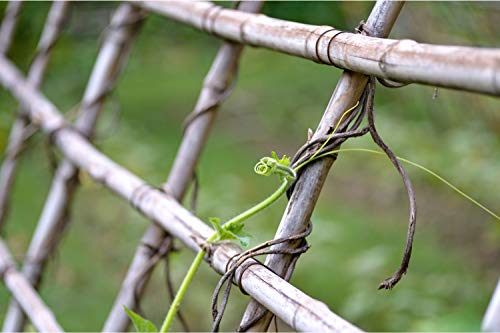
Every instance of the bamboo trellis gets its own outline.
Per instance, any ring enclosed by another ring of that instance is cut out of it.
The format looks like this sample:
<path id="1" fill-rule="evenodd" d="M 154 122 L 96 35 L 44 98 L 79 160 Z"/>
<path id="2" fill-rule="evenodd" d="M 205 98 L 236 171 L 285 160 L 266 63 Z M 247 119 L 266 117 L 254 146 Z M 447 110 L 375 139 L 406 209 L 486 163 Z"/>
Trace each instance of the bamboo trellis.
<path id="1" fill-rule="evenodd" d="M 121 4 L 114 14 L 79 109 L 80 114 L 74 126 L 69 125 L 59 111 L 39 90 L 51 50 L 60 32 L 67 2 L 54 2 L 38 47 L 38 52 L 26 79 L 6 57 L 21 6 L 19 2 L 10 2 L 0 30 L 0 82 L 20 103 L 19 117 L 14 124 L 0 175 L 0 223 L 5 213 L 21 147 L 34 128 L 41 128 L 65 157 L 57 169 L 50 192 L 28 251 L 22 273 L 18 272 L 4 243 L 0 239 L 0 274 L 14 298 L 3 326 L 4 331 L 19 331 L 25 327 L 24 313 L 39 331 L 61 331 L 50 310 L 45 306 L 36 292 L 48 257 L 58 244 L 60 233 L 68 221 L 67 213 L 77 185 L 75 179 L 78 168 L 84 170 L 95 180 L 132 205 L 153 223 L 143 237 L 112 310 L 104 326 L 103 331 L 124 331 L 129 323 L 122 306 L 137 309 L 136 296 L 141 294 L 149 278 L 152 254 L 150 248 L 160 248 L 166 237 L 176 237 L 197 252 L 214 230 L 180 205 L 194 172 L 215 117 L 215 111 L 232 89 L 239 59 L 245 44 L 262 47 L 346 69 L 339 81 L 313 138 L 327 135 L 331 125 L 337 123 L 345 110 L 359 99 L 370 75 L 406 83 L 420 83 L 500 96 L 500 50 L 479 48 L 419 44 L 413 41 L 386 39 L 404 3 L 378 0 L 364 27 L 370 36 L 348 33 L 326 26 L 314 26 L 270 18 L 259 14 L 262 2 L 242 2 L 237 9 L 225 9 L 207 2 L 138 2 Z M 168 179 L 161 191 L 152 187 L 123 167 L 113 162 L 90 144 L 96 123 L 104 102 L 114 86 L 139 27 L 148 11 L 182 22 L 227 40 L 220 49 L 205 80 Z M 254 300 L 248 306 L 242 321 L 242 325 L 259 313 L 269 310 L 297 331 L 359 331 L 357 327 L 335 314 L 323 303 L 310 297 L 288 283 L 293 267 L 290 257 L 285 255 L 269 255 L 264 265 L 254 265 L 238 269 L 235 273 L 242 287 Z M 276 234 L 276 238 L 297 234 L 306 228 L 322 186 L 334 159 L 327 158 L 308 166 L 296 186 Z M 242 250 L 237 245 L 221 242 L 204 259 L 219 273 L 223 274 L 231 258 Z M 491 303 L 483 326 L 484 330 L 499 330 L 500 304 L 497 291 Z M 250 330 L 262 331 L 267 329 L 272 316 L 268 314 L 251 326 Z"/>

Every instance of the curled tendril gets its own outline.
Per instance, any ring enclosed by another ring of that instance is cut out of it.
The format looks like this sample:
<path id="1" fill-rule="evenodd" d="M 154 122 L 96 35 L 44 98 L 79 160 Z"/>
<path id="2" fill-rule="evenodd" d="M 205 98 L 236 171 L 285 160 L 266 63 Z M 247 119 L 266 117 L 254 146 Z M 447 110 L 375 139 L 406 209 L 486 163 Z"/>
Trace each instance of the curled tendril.
<path id="1" fill-rule="evenodd" d="M 289 181 L 296 179 L 296 173 L 289 165 L 289 159 L 285 156 L 281 159 L 277 159 L 275 153 L 273 157 L 265 157 L 261 158 L 259 162 L 255 165 L 254 169 L 255 173 L 265 176 L 269 176 L 273 174 L 277 174 Z"/>

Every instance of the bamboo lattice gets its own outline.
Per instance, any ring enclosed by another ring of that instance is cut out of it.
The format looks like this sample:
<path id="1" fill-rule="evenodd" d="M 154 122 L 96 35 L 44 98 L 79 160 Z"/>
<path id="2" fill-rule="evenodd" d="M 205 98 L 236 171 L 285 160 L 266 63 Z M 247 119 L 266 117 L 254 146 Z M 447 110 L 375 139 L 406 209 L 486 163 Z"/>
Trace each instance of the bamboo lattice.
<path id="1" fill-rule="evenodd" d="M 49 308 L 44 304 L 37 292 L 46 262 L 59 243 L 61 232 L 70 220 L 68 213 L 77 184 L 78 169 L 86 171 L 93 179 L 129 203 L 152 223 L 142 238 L 102 331 L 125 331 L 130 324 L 122 306 L 136 309 L 158 256 L 151 249 L 160 249 L 165 240 L 178 239 L 194 251 L 200 251 L 213 230 L 180 204 L 193 177 L 219 107 L 234 87 L 239 60 L 245 45 L 258 46 L 345 69 L 311 140 L 327 135 L 333 125 L 340 121 L 344 111 L 360 99 L 370 76 L 406 83 L 418 83 L 500 96 L 500 50 L 496 49 L 421 44 L 408 40 L 386 40 L 404 3 L 378 0 L 364 26 L 366 33 L 349 33 L 326 26 L 316 26 L 275 19 L 259 14 L 263 2 L 241 2 L 237 9 L 226 9 L 207 2 L 165 2 L 143 1 L 120 4 L 113 14 L 82 100 L 78 108 L 79 115 L 74 125 L 69 124 L 58 110 L 40 91 L 43 78 L 53 47 L 62 30 L 68 2 L 54 2 L 47 18 L 34 60 L 26 78 L 7 57 L 22 3 L 13 1 L 8 4 L 0 30 L 0 83 L 19 101 L 18 117 L 12 128 L 7 149 L 0 173 L 0 229 L 4 224 L 19 156 L 26 140 L 37 128 L 43 131 L 64 156 L 57 169 L 46 201 L 20 272 L 4 242 L 0 239 L 0 275 L 13 297 L 3 327 L 3 331 L 20 331 L 24 329 L 26 316 L 39 331 L 62 331 Z M 91 144 L 97 121 L 107 97 L 111 94 L 139 29 L 147 15 L 157 14 L 192 26 L 226 40 L 218 52 L 205 79 L 193 112 L 189 115 L 181 143 L 168 179 L 161 189 L 154 188 L 125 168 L 112 161 Z M 267 331 L 273 313 L 297 331 L 356 332 L 360 329 L 334 313 L 322 302 L 312 298 L 288 283 L 295 264 L 291 255 L 270 254 L 263 265 L 243 265 L 236 269 L 235 280 L 252 297 L 240 325 L 251 331 Z M 293 192 L 274 238 L 290 237 L 306 229 L 321 189 L 334 159 L 326 158 L 306 167 Z M 214 249 L 204 259 L 217 273 L 224 274 L 233 256 L 243 250 L 233 243 L 222 242 L 214 245 Z M 500 297 L 498 287 L 483 322 L 483 330 L 500 330 Z M 297 247 L 298 243 L 277 246 L 273 249 Z M 261 318 L 248 326 L 247 322 L 256 316 Z M 248 263 L 255 263 L 255 259 L 246 259 Z"/>

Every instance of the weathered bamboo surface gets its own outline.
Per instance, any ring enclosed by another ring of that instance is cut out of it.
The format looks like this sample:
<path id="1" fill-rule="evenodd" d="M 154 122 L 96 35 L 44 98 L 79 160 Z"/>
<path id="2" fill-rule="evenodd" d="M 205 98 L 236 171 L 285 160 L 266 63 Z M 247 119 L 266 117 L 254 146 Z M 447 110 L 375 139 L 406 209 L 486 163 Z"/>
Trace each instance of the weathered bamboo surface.
<path id="1" fill-rule="evenodd" d="M 232 43 L 226 43 L 221 46 L 205 79 L 198 100 L 186 126 L 183 138 L 167 181 L 162 188 L 179 201 L 181 202 L 194 175 L 195 170 L 213 124 L 219 106 L 225 98 L 229 95 L 231 87 L 237 74 L 238 64 L 244 45 Z M 153 270 L 148 269 L 153 253 L 152 249 L 159 249 L 165 236 L 164 230 L 153 223 L 145 233 L 141 240 L 112 309 L 103 328 L 105 332 L 125 331 L 131 321 L 123 310 L 123 306 L 136 310 L 137 306 L 136 301 L 142 294 Z M 258 13 L 263 5 L 263 1 L 242 1 L 238 7 L 239 11 Z"/>
<path id="2" fill-rule="evenodd" d="M 500 332 L 500 278 L 489 304 L 482 323 L 481 330 L 485 332 Z"/>
<path id="3" fill-rule="evenodd" d="M 7 147 L 0 171 L 0 230 L 2 230 L 6 219 L 10 200 L 11 190 L 13 185 L 18 163 L 18 158 L 22 151 L 30 130 L 27 119 L 21 115 L 15 121 L 11 130 Z M 46 70 L 51 53 L 52 48 L 59 37 L 64 20 L 68 5 L 66 1 L 54 2 L 50 10 L 39 42 L 37 47 L 36 54 L 28 72 L 28 80 L 35 88 L 39 88 Z M 0 34 L 5 41 L 0 43 L 9 45 L 14 33 L 13 24 L 3 24 L 2 29 Z M 9 19 L 12 10 L 9 2 L 6 19 Z M 3 54 L 7 53 L 8 48 L 3 47 Z M 6 25 L 8 33 L 3 30 L 4 25 Z M 16 2 L 19 7 L 21 2 Z"/>
<path id="4" fill-rule="evenodd" d="M 113 16 L 105 39 L 91 75 L 80 106 L 79 115 L 75 126 L 77 130 L 88 138 L 92 138 L 97 120 L 107 96 L 116 82 L 120 70 L 127 56 L 134 37 L 143 19 L 142 10 L 129 4 L 125 3 L 118 8 Z M 38 289 L 46 262 L 58 245 L 64 228 L 69 221 L 68 213 L 74 193 L 78 184 L 77 178 L 78 170 L 69 160 L 63 159 L 57 169 L 47 199 L 28 250 L 22 272 L 34 287 Z M 2 330 L 10 332 L 22 331 L 25 324 L 25 318 L 20 307 L 14 301 L 10 304 Z"/>
<path id="5" fill-rule="evenodd" d="M 394 40 L 371 37 L 341 31 L 328 26 L 315 26 L 271 18 L 264 15 L 244 13 L 214 5 L 210 2 L 172 1 L 163 2 L 155 1 L 143 1 L 134 3 L 166 17 L 179 21 L 231 41 L 262 47 L 324 63 L 368 75 L 409 83 L 418 83 L 500 96 L 500 49 L 456 46 L 444 46 L 418 43 L 412 40 Z"/>
<path id="6" fill-rule="evenodd" d="M 44 96 L 29 85 L 15 66 L 3 56 L 0 55 L 0 82 L 8 90 L 25 106 L 31 121 L 39 125 L 43 131 L 52 137 L 55 144 L 66 157 L 81 169 L 86 171 L 95 180 L 122 198 L 128 201 L 140 212 L 149 219 L 157 223 L 169 233 L 178 238 L 190 248 L 197 252 L 211 234 L 213 230 L 183 207 L 171 196 L 149 186 L 142 180 L 130 172 L 112 161 L 96 149 L 80 134 L 68 126 L 60 113 Z M 242 278 L 242 285 L 246 292 L 272 311 L 294 329 L 301 331 L 332 331 L 336 332 L 359 331 L 359 329 L 329 310 L 325 304 L 308 296 L 262 266 L 253 265 L 244 271 Z M 230 257 L 236 252 L 241 250 L 235 244 L 220 243 L 214 250 L 211 256 L 206 258 L 217 272 L 223 273 Z M 241 269 L 236 274 L 242 274 Z"/>
<path id="7" fill-rule="evenodd" d="M 5 14 L 2 20 L 2 23 L 0 27 L 0 54 L 6 54 L 11 45 L 18 20 L 23 3 L 22 1 L 9 1 L 9 2 L 6 8 Z"/>
<path id="8" fill-rule="evenodd" d="M 311 217 L 322 187 L 334 160 L 332 157 L 308 165 L 298 180 L 293 193 L 284 212 L 282 219 L 275 235 L 275 239 L 289 237 L 302 232 L 306 229 Z M 345 111 L 358 101 L 366 85 L 368 78 L 362 74 L 345 71 L 339 80 L 317 129 L 311 140 L 327 135 L 333 125 L 338 123 Z M 387 37 L 395 22 L 404 3 L 402 2 L 379 0 L 375 5 L 366 23 L 367 28 L 371 30 L 374 35 L 381 37 Z M 293 255 L 271 254 L 266 258 L 265 265 L 278 275 L 290 277 L 293 271 L 292 262 Z M 251 300 L 247 307 L 240 326 L 247 326 L 246 324 L 265 310 L 257 301 Z M 251 331 L 267 331 L 273 315 L 268 312 L 264 317 L 247 329 Z M 299 241 L 292 244 L 281 244 L 273 246 L 270 250 L 282 250 L 288 247 L 299 247 Z"/>
<path id="9" fill-rule="evenodd" d="M 60 326 L 56 321 L 54 316 L 48 307 L 44 303 L 24 275 L 19 272 L 15 267 L 15 264 L 9 251 L 4 241 L 0 239 L 0 277 L 2 277 L 7 287 L 13 296 L 19 303 L 25 312 L 29 317 L 35 328 L 41 332 L 64 332 Z"/>

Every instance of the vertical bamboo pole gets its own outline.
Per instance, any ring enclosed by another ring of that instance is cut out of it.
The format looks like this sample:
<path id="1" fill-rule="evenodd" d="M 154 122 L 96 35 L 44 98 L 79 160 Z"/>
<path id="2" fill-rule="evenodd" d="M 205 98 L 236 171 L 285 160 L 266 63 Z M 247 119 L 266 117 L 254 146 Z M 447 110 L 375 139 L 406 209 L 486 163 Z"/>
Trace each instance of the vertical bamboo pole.
<path id="1" fill-rule="evenodd" d="M 17 161 L 25 140 L 27 121 L 23 116 L 18 116 L 13 125 L 10 133 L 7 147 L 0 171 L 0 233 L 2 230 L 7 216 L 10 200 L 11 189 L 13 185 L 17 166 Z M 28 81 L 39 89 L 50 55 L 50 51 L 52 46 L 58 38 L 65 11 L 66 2 L 59 3 L 54 3 L 50 11 L 36 51 L 36 55 L 28 73 Z M 8 5 L 6 11 L 0 30 L 0 54 L 6 54 L 11 45 L 22 3 L 21 1 L 11 1 Z"/>
<path id="2" fill-rule="evenodd" d="M 18 18 L 22 7 L 23 1 L 9 1 L 9 2 L 6 8 L 5 14 L 0 27 L 0 54 L 6 54 L 10 47 L 18 21 Z"/>
<path id="3" fill-rule="evenodd" d="M 274 238 L 288 237 L 302 232 L 306 229 L 322 187 L 326 179 L 329 170 L 335 159 L 328 157 L 308 165 L 296 185 Z M 366 85 L 368 79 L 365 75 L 348 71 L 344 71 L 340 78 L 318 127 L 311 140 L 327 135 L 332 125 L 338 123 L 343 113 L 358 101 Z M 378 0 L 371 12 L 366 24 L 372 35 L 376 37 L 387 37 L 403 5 L 403 2 L 384 0 Z M 267 256 L 265 263 L 272 271 L 281 276 L 285 276 L 292 261 L 292 255 L 275 255 Z M 266 310 L 257 301 L 251 300 L 247 307 L 241 322 L 241 326 L 245 326 L 248 322 Z M 268 312 L 262 319 L 248 329 L 251 331 L 266 331 L 273 315 Z M 281 249 L 289 246 L 296 247 L 300 242 L 293 244 L 285 244 L 274 246 L 273 250 Z"/>
<path id="4" fill-rule="evenodd" d="M 50 310 L 40 298 L 36 291 L 29 282 L 15 267 L 14 261 L 6 245 L 2 239 L 0 239 L 0 277 L 2 277 L 7 287 L 23 309 L 28 315 L 35 327 L 41 332 L 64 332 L 56 321 L 54 316 Z"/>
<path id="5" fill-rule="evenodd" d="M 500 278 L 492 297 L 482 322 L 481 330 L 485 332 L 500 332 Z"/>
<path id="6" fill-rule="evenodd" d="M 239 59 L 244 45 L 226 42 L 219 50 L 209 72 L 204 81 L 203 86 L 192 114 L 192 120 L 187 127 L 167 181 L 163 186 L 164 190 L 180 201 L 181 201 L 194 174 L 195 170 L 211 129 L 219 105 L 227 95 L 237 71 Z M 122 285 L 118 295 L 104 326 L 103 331 L 110 332 L 126 330 L 130 322 L 122 306 L 126 306 L 134 310 L 137 309 L 136 296 L 142 294 L 149 279 L 152 270 L 148 272 L 147 269 L 153 254 L 150 248 L 157 249 L 165 237 L 165 232 L 159 226 L 152 224 L 143 236 Z M 247 12 L 258 13 L 263 5 L 263 1 L 245 1 L 240 3 L 238 9 Z"/>
<path id="7" fill-rule="evenodd" d="M 143 14 L 141 10 L 129 4 L 122 4 L 116 11 L 110 23 L 109 30 L 95 64 L 80 106 L 79 115 L 75 125 L 82 134 L 90 138 L 93 136 L 96 123 L 106 97 L 111 91 L 117 79 L 121 68 L 129 52 L 130 47 L 143 19 Z M 73 195 L 77 187 L 77 178 L 78 170 L 69 160 L 65 159 L 60 164 L 56 171 L 45 205 L 26 255 L 26 259 L 23 268 L 23 273 L 34 287 L 38 288 L 47 259 L 58 245 L 60 236 L 68 221 L 68 214 Z M 20 308 L 14 300 L 9 307 L 3 327 L 3 331 L 22 331 L 25 324 L 25 316 Z"/>

